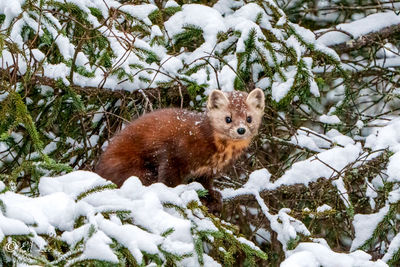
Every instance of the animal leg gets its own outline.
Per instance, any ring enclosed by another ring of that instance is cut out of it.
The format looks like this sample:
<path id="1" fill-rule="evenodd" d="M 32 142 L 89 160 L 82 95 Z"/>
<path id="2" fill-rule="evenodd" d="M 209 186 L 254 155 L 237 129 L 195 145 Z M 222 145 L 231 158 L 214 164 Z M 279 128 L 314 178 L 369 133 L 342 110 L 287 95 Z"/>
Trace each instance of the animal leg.
<path id="1" fill-rule="evenodd" d="M 172 163 L 171 159 L 165 159 L 160 162 L 158 170 L 158 182 L 161 182 L 170 187 L 174 187 L 182 183 L 182 181 L 179 169 L 173 164 Z"/>
<path id="2" fill-rule="evenodd" d="M 204 186 L 204 188 L 208 190 L 208 194 L 203 200 L 203 204 L 205 204 L 209 209 L 212 213 L 220 213 L 222 209 L 222 198 L 221 193 L 213 189 L 213 178 L 209 176 L 202 176 L 196 179 L 196 180 Z"/>

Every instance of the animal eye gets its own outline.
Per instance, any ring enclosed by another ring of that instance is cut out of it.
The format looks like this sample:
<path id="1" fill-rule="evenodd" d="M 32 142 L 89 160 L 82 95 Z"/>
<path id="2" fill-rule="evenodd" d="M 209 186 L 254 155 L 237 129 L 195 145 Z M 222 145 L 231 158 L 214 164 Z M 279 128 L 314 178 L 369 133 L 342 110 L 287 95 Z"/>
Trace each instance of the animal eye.
<path id="1" fill-rule="evenodd" d="M 252 121 L 252 117 L 250 116 L 248 116 L 247 119 L 246 119 L 248 123 L 251 123 Z"/>
<path id="2" fill-rule="evenodd" d="M 225 119 L 226 123 L 231 123 L 232 121 L 231 117 L 227 116 Z"/>

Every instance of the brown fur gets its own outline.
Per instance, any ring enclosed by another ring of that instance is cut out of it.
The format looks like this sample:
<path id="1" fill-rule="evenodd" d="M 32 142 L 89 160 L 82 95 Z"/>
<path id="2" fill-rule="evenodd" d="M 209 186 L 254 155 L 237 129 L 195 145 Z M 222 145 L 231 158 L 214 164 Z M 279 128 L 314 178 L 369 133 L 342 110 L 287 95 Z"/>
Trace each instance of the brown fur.
<path id="1" fill-rule="evenodd" d="M 209 190 L 211 198 L 217 198 L 218 194 L 212 190 L 212 177 L 230 163 L 237 159 L 248 146 L 253 136 L 257 133 L 263 112 L 264 104 L 264 96 L 259 88 L 248 94 L 243 92 L 236 92 L 225 94 L 220 91 L 213 91 L 209 99 L 207 113 L 198 113 L 180 109 L 163 109 L 149 113 L 132 122 L 112 139 L 106 150 L 102 155 L 95 171 L 103 177 L 111 180 L 119 186 L 130 176 L 138 176 L 143 184 L 147 185 L 157 182 L 162 182 L 169 186 L 176 186 L 184 182 L 190 176 L 195 177 Z M 246 127 L 246 133 L 242 135 L 237 134 L 237 127 Z M 225 119 L 226 115 L 232 117 L 232 123 L 226 124 Z M 246 118 L 251 115 L 253 119 L 253 123 L 246 123 Z"/>

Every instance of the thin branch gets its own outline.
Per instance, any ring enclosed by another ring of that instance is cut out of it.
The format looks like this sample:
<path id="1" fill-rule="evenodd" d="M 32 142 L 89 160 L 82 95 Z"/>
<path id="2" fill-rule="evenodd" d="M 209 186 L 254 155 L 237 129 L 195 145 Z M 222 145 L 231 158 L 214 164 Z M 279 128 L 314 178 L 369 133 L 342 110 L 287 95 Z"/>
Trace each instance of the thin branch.
<path id="1" fill-rule="evenodd" d="M 357 50 L 363 47 L 368 46 L 374 45 L 377 40 L 381 40 L 389 37 L 396 33 L 400 32 L 400 24 L 396 24 L 388 27 L 386 27 L 378 31 L 372 32 L 368 34 L 360 36 L 360 37 L 337 44 L 330 46 L 332 48 L 338 52 L 341 53 L 346 53 L 352 51 Z"/>

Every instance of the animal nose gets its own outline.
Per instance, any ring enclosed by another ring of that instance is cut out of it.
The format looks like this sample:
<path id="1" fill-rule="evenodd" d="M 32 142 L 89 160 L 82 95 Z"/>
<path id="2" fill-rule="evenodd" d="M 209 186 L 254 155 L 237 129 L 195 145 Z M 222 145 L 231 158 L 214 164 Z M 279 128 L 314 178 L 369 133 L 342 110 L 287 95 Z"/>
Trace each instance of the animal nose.
<path id="1" fill-rule="evenodd" d="M 243 135 L 245 132 L 246 131 L 245 128 L 238 128 L 237 130 L 238 134 Z"/>

